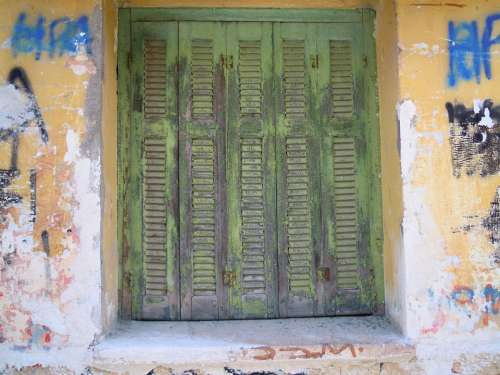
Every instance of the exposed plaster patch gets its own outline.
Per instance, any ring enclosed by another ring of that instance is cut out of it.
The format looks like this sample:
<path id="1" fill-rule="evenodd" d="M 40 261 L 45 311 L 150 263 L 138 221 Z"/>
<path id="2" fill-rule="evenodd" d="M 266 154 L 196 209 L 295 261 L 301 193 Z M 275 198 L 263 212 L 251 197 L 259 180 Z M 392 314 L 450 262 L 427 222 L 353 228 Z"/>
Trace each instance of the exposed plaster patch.
<path id="1" fill-rule="evenodd" d="M 0 86 L 0 130 L 18 130 L 25 122 L 33 120 L 36 117 L 31 98 L 17 89 L 11 84 Z"/>
<path id="2" fill-rule="evenodd" d="M 11 38 L 6 39 L 3 43 L 2 41 L 2 44 L 0 46 L 1 49 L 10 49 L 11 47 Z"/>
<path id="3" fill-rule="evenodd" d="M 66 135 L 67 151 L 64 157 L 64 161 L 68 163 L 70 163 L 76 161 L 79 153 L 80 138 L 78 133 L 69 128 Z"/>
<path id="4" fill-rule="evenodd" d="M 444 53 L 437 44 L 432 44 L 434 45 L 430 46 L 426 43 L 422 42 L 421 43 L 417 43 L 413 44 L 410 48 L 410 52 L 414 54 L 417 54 L 428 57 L 432 57 L 440 53 Z"/>
<path id="5" fill-rule="evenodd" d="M 417 109 L 412 100 L 405 100 L 397 106 L 397 111 L 399 122 L 401 149 L 401 170 L 403 182 L 407 184 L 410 180 L 412 173 L 413 164 L 416 158 L 417 152 L 417 143 L 418 137 L 416 129 Z"/>
<path id="6" fill-rule="evenodd" d="M 78 75 L 91 74 L 91 75 L 96 74 L 97 69 L 93 61 L 85 54 L 80 54 L 74 57 L 71 57 L 67 60 L 66 65 L 68 67 L 72 70 L 74 74 Z"/>

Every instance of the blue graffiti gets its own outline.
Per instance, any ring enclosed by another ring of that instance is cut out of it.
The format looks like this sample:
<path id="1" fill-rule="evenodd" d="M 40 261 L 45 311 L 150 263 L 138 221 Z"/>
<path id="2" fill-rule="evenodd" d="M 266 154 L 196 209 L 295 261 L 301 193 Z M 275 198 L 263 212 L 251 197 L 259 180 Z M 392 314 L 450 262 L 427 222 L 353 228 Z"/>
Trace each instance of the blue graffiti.
<path id="1" fill-rule="evenodd" d="M 486 17 L 483 33 L 481 39 L 477 21 L 455 23 L 451 21 L 448 24 L 449 72 L 448 77 L 448 85 L 454 88 L 460 80 L 470 81 L 474 78 L 477 83 L 481 83 L 482 70 L 489 81 L 492 77 L 491 60 L 490 50 L 496 44 L 500 44 L 500 34 L 493 37 L 493 29 L 496 21 L 500 21 L 500 13 L 496 13 Z"/>
<path id="2" fill-rule="evenodd" d="M 49 57 L 60 56 L 67 54 L 76 55 L 82 47 L 87 54 L 91 54 L 91 45 L 92 39 L 90 33 L 88 18 L 87 16 L 82 16 L 77 19 L 73 20 L 67 17 L 58 18 L 50 22 L 47 30 L 45 17 L 39 16 L 35 24 L 26 23 L 27 17 L 26 13 L 21 13 L 18 18 L 14 26 L 11 41 L 11 46 L 14 56 L 21 54 L 29 54 L 34 53 L 36 61 L 40 59 L 43 52 L 47 52 Z"/>

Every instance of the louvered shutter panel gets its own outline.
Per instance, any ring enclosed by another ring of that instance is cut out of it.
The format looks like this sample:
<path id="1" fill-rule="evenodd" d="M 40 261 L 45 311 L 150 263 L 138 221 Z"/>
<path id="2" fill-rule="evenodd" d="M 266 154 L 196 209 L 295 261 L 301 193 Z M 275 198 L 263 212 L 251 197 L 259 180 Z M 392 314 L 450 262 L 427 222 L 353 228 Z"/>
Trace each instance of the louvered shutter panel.
<path id="1" fill-rule="evenodd" d="M 141 269 L 134 278 L 134 300 L 133 313 L 134 317 L 144 319 L 175 319 L 179 318 L 178 291 L 177 199 L 177 185 L 175 177 L 177 173 L 176 142 L 177 103 L 175 73 L 177 58 L 177 25 L 173 23 L 161 24 L 152 23 L 145 25 L 134 25 L 133 40 L 132 72 L 135 84 L 133 88 L 133 124 L 130 134 L 130 151 L 132 159 L 129 166 L 130 172 L 130 222 L 133 229 L 130 236 L 133 250 L 133 263 L 131 267 Z"/>
<path id="2" fill-rule="evenodd" d="M 220 319 L 224 313 L 223 268 L 226 249 L 225 232 L 225 148 L 224 133 L 225 129 L 223 71 L 221 58 L 225 48 L 223 24 L 219 23 L 182 22 L 179 26 L 180 70 L 179 76 L 180 140 L 180 167 L 179 175 L 180 181 L 181 285 L 181 307 L 182 320 Z"/>
<path id="3" fill-rule="evenodd" d="M 324 236 L 326 253 L 331 269 L 331 281 L 324 283 L 329 293 L 325 294 L 325 310 L 330 314 L 343 314 L 368 313 L 372 311 L 371 278 L 368 265 L 369 243 L 369 199 L 366 191 L 370 190 L 368 161 L 370 157 L 366 145 L 370 142 L 376 142 L 365 137 L 366 125 L 366 109 L 363 93 L 363 61 L 361 31 L 355 26 L 349 25 L 339 26 L 326 25 L 317 28 L 319 57 L 318 82 L 321 103 L 329 103 L 328 108 L 321 112 L 319 121 L 322 125 L 322 195 L 326 198 L 323 206 L 322 221 L 326 223 Z"/>
<path id="4" fill-rule="evenodd" d="M 315 128 L 313 95 L 314 75 L 310 61 L 315 52 L 315 43 L 312 25 L 298 24 L 274 24 L 274 59 L 276 76 L 281 77 L 278 83 L 279 96 L 276 111 L 278 120 L 276 140 L 277 168 L 277 199 L 279 284 L 280 316 L 286 317 L 299 316 L 313 316 L 317 311 L 317 282 L 316 273 L 321 225 L 319 221 L 319 167 L 315 154 L 318 141 Z"/>
<path id="5" fill-rule="evenodd" d="M 136 22 L 132 28 L 131 100 L 131 126 L 125 138 L 129 162 L 126 168 L 127 183 L 124 191 L 127 217 L 124 253 L 127 259 L 125 280 L 131 279 L 133 319 L 202 320 L 316 316 L 369 313 L 374 311 L 372 260 L 375 247 L 380 245 L 379 224 L 371 220 L 376 217 L 377 184 L 372 186 L 376 173 L 377 130 L 372 127 L 374 102 L 365 53 L 366 38 L 361 23 L 182 22 Z"/>
<path id="6" fill-rule="evenodd" d="M 228 24 L 226 31 L 228 65 L 227 69 L 228 89 L 228 155 L 227 173 L 228 189 L 228 260 L 225 273 L 235 281 L 226 283 L 228 295 L 229 315 L 233 318 L 264 318 L 277 316 L 277 280 L 275 218 L 276 214 L 275 197 L 276 182 L 274 176 L 274 130 L 272 118 L 272 37 L 272 27 L 270 23 L 247 23 L 242 22 Z"/>

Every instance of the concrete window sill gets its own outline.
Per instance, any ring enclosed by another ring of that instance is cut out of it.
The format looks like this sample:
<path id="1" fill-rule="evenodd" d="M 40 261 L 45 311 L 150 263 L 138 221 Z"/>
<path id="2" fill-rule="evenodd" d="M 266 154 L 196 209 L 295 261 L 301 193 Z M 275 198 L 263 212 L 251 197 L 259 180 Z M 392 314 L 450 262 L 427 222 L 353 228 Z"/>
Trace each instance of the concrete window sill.
<path id="1" fill-rule="evenodd" d="M 307 361 L 386 361 L 409 360 L 415 356 L 415 348 L 383 317 L 337 317 L 335 318 L 315 318 L 235 321 L 187 322 L 143 322 L 135 321 L 121 322 L 111 334 L 93 348 L 92 361 L 94 367 L 112 369 L 117 365 L 121 366 L 128 364 L 146 367 L 163 365 L 172 367 L 200 365 L 209 366 L 256 362 L 264 363 L 290 361 L 298 362 Z"/>

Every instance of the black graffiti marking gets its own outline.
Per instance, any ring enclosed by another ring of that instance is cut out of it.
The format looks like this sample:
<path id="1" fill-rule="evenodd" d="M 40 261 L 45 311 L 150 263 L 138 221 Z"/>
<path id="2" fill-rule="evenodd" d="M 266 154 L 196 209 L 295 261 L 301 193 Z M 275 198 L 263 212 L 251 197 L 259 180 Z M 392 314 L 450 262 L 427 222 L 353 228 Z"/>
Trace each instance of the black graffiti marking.
<path id="1" fill-rule="evenodd" d="M 500 106 L 494 106 L 492 100 L 485 100 L 476 114 L 473 108 L 468 108 L 462 104 L 458 104 L 446 103 L 446 107 L 450 124 L 450 138 L 452 157 L 453 174 L 458 177 L 464 174 L 470 175 L 479 174 L 482 176 L 493 175 L 500 171 Z M 492 127 L 485 126 L 480 124 L 483 117 L 490 117 L 493 123 Z"/>
<path id="2" fill-rule="evenodd" d="M 455 104 L 448 102 L 446 104 L 446 108 L 448 113 L 449 123 L 455 123 L 463 127 L 467 127 L 471 124 L 478 124 L 485 115 L 485 110 L 488 109 L 489 115 L 496 123 L 500 123 L 500 106 L 493 106 L 492 100 L 488 99 L 483 102 L 481 107 L 478 113 L 475 113 L 474 108 L 468 108 L 463 104 L 459 103 Z"/>
<path id="3" fill-rule="evenodd" d="M 11 84 L 17 89 L 24 92 L 28 97 L 30 101 L 30 108 L 33 112 L 35 117 L 35 121 L 39 129 L 42 141 L 47 144 L 48 140 L 48 133 L 42 116 L 35 96 L 33 92 L 31 84 L 27 75 L 23 68 L 19 67 L 14 67 L 10 72 L 7 80 L 9 84 Z M 7 134 L 3 136 L 5 137 L 12 136 L 17 130 L 11 129 L 6 129 Z M 29 125 L 29 121 L 24 122 L 26 123 L 21 124 L 22 132 Z M 4 140 L 2 136 L 0 132 L 0 140 Z"/>
<path id="4" fill-rule="evenodd" d="M 500 187 L 498 187 L 497 192 L 495 198 L 493 202 L 491 202 L 491 206 L 489 216 L 484 219 L 482 224 L 485 229 L 491 232 L 490 239 L 493 244 L 500 243 Z"/>
<path id="5" fill-rule="evenodd" d="M 17 169 L 15 170 L 10 169 L 8 170 L 0 170 L 0 210 L 10 206 L 14 204 L 20 203 L 22 201 L 22 197 L 16 193 L 12 192 L 7 192 L 3 189 L 10 185 L 13 179 L 19 176 L 19 173 Z"/>
<path id="6" fill-rule="evenodd" d="M 14 192 L 8 192 L 4 189 L 11 185 L 14 178 L 19 177 L 19 171 L 17 167 L 18 157 L 19 133 L 23 132 L 29 125 L 31 121 L 26 121 L 18 127 L 13 128 L 0 129 L 0 142 L 4 142 L 11 138 L 11 146 L 10 165 L 9 169 L 0 169 L 0 210 L 9 207 L 22 201 L 22 197 L 18 194 Z M 23 92 L 29 99 L 29 106 L 28 110 L 33 112 L 37 126 L 40 132 L 40 137 L 44 143 L 48 143 L 48 133 L 29 79 L 23 68 L 19 67 L 14 67 L 10 72 L 7 79 L 8 83 L 13 85 L 16 89 Z M 31 221 L 35 221 L 34 215 L 36 215 L 36 176 L 33 169 L 30 173 L 31 199 Z"/>
<path id="7" fill-rule="evenodd" d="M 15 193 L 9 192 L 0 191 L 0 209 L 3 209 L 14 204 L 20 203 L 22 201 L 22 197 Z"/>
<path id="8" fill-rule="evenodd" d="M 49 235 L 48 231 L 47 230 L 43 230 L 45 231 L 42 231 L 41 236 L 43 249 L 47 256 L 51 255 L 50 254 Z"/>
<path id="9" fill-rule="evenodd" d="M 30 220 L 33 224 L 36 220 L 37 207 L 36 182 L 36 170 L 31 168 L 30 173 L 30 191 L 31 195 L 30 204 Z"/>

